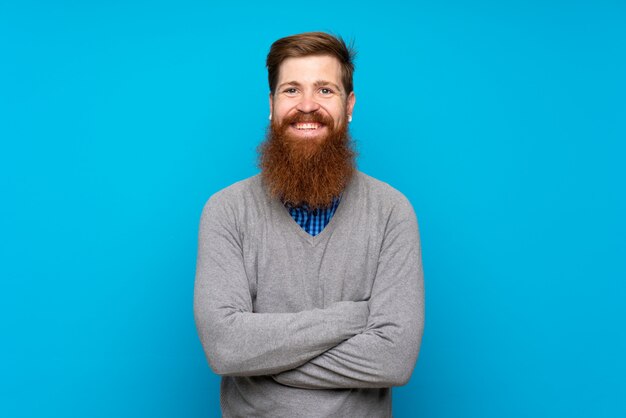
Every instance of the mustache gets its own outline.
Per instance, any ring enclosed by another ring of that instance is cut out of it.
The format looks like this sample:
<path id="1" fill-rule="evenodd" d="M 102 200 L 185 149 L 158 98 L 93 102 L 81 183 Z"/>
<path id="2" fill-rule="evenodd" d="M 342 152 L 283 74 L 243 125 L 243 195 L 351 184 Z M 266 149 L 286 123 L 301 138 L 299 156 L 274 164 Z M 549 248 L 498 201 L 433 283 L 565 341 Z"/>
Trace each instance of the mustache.
<path id="1" fill-rule="evenodd" d="M 282 126 L 285 126 L 296 123 L 318 123 L 330 126 L 334 126 L 334 122 L 333 118 L 319 111 L 308 113 L 299 111 L 287 117 L 283 121 Z"/>

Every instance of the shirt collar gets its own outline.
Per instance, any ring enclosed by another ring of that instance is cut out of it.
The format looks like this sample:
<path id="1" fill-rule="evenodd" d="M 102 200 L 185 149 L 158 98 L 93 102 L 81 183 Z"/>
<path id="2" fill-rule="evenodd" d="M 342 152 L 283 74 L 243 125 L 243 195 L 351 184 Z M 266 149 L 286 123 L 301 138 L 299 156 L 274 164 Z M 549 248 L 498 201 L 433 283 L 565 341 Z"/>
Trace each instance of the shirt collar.
<path id="1" fill-rule="evenodd" d="M 306 210 L 304 211 L 310 212 L 311 210 L 306 203 L 299 205 L 294 205 L 289 202 L 282 202 L 285 207 L 289 209 L 295 209 Z M 327 207 L 321 209 L 329 209 L 337 205 L 340 201 L 342 197 L 343 193 L 338 196 L 334 197 L 332 203 Z"/>

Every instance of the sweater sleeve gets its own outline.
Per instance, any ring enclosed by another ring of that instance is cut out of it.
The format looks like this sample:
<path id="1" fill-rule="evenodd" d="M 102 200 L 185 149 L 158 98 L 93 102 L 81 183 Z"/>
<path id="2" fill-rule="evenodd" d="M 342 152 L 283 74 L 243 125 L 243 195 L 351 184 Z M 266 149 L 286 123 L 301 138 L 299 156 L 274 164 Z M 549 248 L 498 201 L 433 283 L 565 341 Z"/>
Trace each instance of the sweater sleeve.
<path id="1" fill-rule="evenodd" d="M 294 368 L 362 331 L 366 325 L 369 312 L 367 302 L 338 302 L 325 309 L 316 309 L 292 313 L 253 313 L 249 284 L 244 268 L 240 238 L 236 228 L 236 217 L 225 200 L 212 197 L 204 207 L 200 222 L 194 298 L 194 316 L 200 339 L 210 366 L 218 375 L 249 376 L 277 373 Z"/>
<path id="2" fill-rule="evenodd" d="M 294 369 L 274 375 L 274 380 L 288 386 L 311 389 L 354 388 L 372 388 L 398 386 L 407 384 L 415 365 L 424 329 L 424 289 L 420 242 L 416 217 L 409 201 L 405 199 L 394 207 L 389 218 L 379 258 L 377 271 L 369 302 L 370 312 L 366 330 Z"/>

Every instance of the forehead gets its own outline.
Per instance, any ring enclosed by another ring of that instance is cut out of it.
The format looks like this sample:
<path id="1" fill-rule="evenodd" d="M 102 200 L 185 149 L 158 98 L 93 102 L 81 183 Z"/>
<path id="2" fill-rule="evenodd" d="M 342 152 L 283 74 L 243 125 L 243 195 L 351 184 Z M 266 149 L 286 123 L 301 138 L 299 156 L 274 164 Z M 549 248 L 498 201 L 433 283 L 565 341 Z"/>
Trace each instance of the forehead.
<path id="1" fill-rule="evenodd" d="M 280 65 L 279 70 L 278 85 L 285 82 L 296 81 L 302 83 L 314 83 L 321 80 L 327 81 L 339 84 L 341 80 L 341 65 L 338 59 L 332 56 L 324 55 L 316 55 L 312 56 L 286 58 Z"/>

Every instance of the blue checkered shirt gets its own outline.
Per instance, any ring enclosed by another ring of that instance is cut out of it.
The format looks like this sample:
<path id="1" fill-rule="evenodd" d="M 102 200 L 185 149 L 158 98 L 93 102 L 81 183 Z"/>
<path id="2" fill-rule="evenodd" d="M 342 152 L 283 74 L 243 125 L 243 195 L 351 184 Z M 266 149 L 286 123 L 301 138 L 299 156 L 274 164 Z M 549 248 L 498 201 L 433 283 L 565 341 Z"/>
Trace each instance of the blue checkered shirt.
<path id="1" fill-rule="evenodd" d="M 311 210 L 305 205 L 298 207 L 293 207 L 286 205 L 289 212 L 292 217 L 296 222 L 301 227 L 308 233 L 313 236 L 317 235 L 327 226 L 334 214 L 340 202 L 341 196 L 334 198 L 330 207 L 322 209 L 317 209 Z"/>

